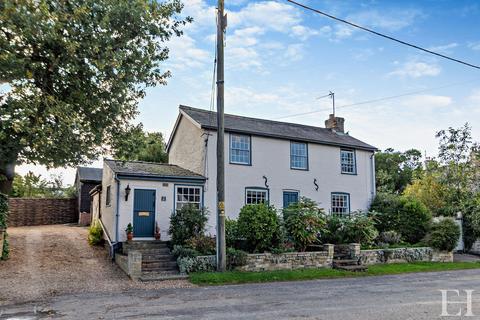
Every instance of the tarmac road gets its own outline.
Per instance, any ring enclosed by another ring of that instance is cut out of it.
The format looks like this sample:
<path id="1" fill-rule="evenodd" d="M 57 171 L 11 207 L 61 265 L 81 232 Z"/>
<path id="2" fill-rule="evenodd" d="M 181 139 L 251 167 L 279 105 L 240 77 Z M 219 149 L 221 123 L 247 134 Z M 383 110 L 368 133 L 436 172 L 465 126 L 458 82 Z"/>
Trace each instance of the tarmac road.
<path id="1" fill-rule="evenodd" d="M 472 295 L 472 311 L 475 316 L 464 319 L 480 319 L 480 270 L 467 270 L 447 272 L 408 274 L 403 275 L 294 282 L 285 282 L 176 289 L 144 290 L 131 290 L 124 292 L 86 293 L 58 296 L 44 302 L 17 304 L 2 307 L 0 319 L 41 319 L 46 318 L 77 319 L 242 319 L 331 319 L 339 320 L 360 319 L 441 319 L 442 305 L 442 289 L 460 290 L 460 297 L 451 291 L 448 296 L 449 301 L 461 301 L 463 304 L 449 304 L 447 312 L 454 315 L 461 309 L 463 315 L 467 312 L 466 293 L 462 290 L 475 290 Z"/>

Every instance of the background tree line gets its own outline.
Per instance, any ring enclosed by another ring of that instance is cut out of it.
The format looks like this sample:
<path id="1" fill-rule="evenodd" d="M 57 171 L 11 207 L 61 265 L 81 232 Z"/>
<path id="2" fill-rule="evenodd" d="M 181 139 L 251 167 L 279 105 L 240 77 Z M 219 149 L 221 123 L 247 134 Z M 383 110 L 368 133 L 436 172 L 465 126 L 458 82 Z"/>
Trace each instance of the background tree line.
<path id="1" fill-rule="evenodd" d="M 450 128 L 435 133 L 439 143 L 438 150 L 438 156 L 434 158 L 422 159 L 421 151 L 413 149 L 402 152 L 388 149 L 375 155 L 376 172 L 377 198 L 390 198 L 401 197 L 415 199 L 425 205 L 433 216 L 439 216 L 456 217 L 460 212 L 463 217 L 464 237 L 466 249 L 470 248 L 473 243 L 480 235 L 480 155 L 478 143 L 473 141 L 470 126 L 466 124 L 460 128 Z"/>

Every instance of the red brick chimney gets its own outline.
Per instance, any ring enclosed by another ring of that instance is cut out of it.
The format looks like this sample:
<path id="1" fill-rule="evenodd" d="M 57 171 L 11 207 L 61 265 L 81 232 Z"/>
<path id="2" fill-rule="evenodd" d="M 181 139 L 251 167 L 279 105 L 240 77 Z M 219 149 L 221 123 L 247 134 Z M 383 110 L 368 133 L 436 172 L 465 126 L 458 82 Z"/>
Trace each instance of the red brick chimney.
<path id="1" fill-rule="evenodd" d="M 334 114 L 330 114 L 328 119 L 325 122 L 325 126 L 327 129 L 331 129 L 337 132 L 344 133 L 344 125 L 345 119 L 341 117 L 335 117 Z"/>

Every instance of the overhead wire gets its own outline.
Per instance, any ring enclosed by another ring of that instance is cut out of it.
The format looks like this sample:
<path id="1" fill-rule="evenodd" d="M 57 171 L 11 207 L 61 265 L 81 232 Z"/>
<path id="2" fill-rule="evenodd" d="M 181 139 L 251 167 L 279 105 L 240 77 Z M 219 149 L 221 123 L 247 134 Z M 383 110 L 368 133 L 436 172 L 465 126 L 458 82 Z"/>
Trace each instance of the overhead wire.
<path id="1" fill-rule="evenodd" d="M 344 23 L 351 26 L 373 34 L 387 39 L 410 47 L 417 49 L 436 56 L 452 61 L 471 67 L 476 69 L 480 69 L 480 66 L 475 65 L 471 63 L 458 59 L 436 52 L 408 42 L 398 39 L 362 26 L 357 24 L 337 17 L 306 5 L 293 0 L 285 0 L 288 2 L 295 5 L 327 17 L 334 20 Z"/>
<path id="2" fill-rule="evenodd" d="M 470 83 L 475 82 L 480 80 L 480 79 L 471 80 L 457 83 L 455 83 L 441 86 L 437 87 L 423 89 L 421 90 L 413 91 L 401 94 L 395 95 L 379 98 L 348 104 L 337 106 L 336 109 L 341 109 L 361 105 L 374 103 L 393 99 L 408 96 L 435 90 L 456 86 Z M 320 109 L 307 112 L 293 114 L 275 118 L 275 120 L 279 120 L 284 119 L 291 118 L 308 115 L 330 110 L 332 108 L 323 108 L 325 109 Z"/>

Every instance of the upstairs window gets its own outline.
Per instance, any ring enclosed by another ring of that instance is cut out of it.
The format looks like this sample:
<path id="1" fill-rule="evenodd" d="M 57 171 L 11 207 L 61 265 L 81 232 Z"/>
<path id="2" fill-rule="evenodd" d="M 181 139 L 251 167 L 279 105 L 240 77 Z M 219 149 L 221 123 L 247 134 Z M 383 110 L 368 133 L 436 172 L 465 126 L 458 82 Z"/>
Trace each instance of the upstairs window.
<path id="1" fill-rule="evenodd" d="M 356 174 L 356 163 L 355 154 L 354 150 L 345 149 L 341 149 L 341 173 L 344 174 Z"/>
<path id="2" fill-rule="evenodd" d="M 309 170 L 308 169 L 308 154 L 307 143 L 297 142 L 291 142 L 290 159 L 290 165 L 291 169 Z"/>
<path id="3" fill-rule="evenodd" d="M 268 203 L 268 191 L 267 189 L 253 188 L 248 188 L 246 189 L 245 198 L 245 204 L 249 205 L 250 204 L 255 204 Z"/>
<path id="4" fill-rule="evenodd" d="M 332 193 L 331 196 L 331 210 L 332 214 L 340 214 L 338 215 L 346 214 L 350 213 L 350 195 L 346 193 Z"/>
<path id="5" fill-rule="evenodd" d="M 230 163 L 236 164 L 251 165 L 251 140 L 250 136 L 246 135 L 230 134 Z"/>

